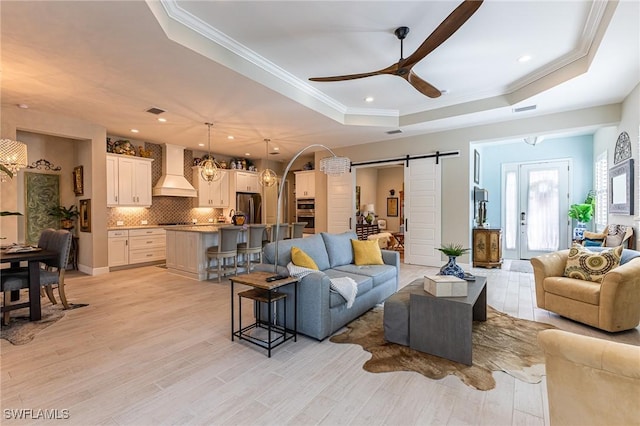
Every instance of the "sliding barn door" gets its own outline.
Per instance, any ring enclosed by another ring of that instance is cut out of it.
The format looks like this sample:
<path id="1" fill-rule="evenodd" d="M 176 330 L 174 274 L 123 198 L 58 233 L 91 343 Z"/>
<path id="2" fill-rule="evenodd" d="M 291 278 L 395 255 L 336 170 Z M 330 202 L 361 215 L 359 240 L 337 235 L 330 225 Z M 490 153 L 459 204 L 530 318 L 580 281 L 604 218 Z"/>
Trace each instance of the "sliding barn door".
<path id="1" fill-rule="evenodd" d="M 405 245 L 405 263 L 440 267 L 442 263 L 440 252 L 435 249 L 441 245 L 441 165 L 436 163 L 435 158 L 409 160 L 409 166 L 405 168 L 405 231 L 404 235 Z"/>

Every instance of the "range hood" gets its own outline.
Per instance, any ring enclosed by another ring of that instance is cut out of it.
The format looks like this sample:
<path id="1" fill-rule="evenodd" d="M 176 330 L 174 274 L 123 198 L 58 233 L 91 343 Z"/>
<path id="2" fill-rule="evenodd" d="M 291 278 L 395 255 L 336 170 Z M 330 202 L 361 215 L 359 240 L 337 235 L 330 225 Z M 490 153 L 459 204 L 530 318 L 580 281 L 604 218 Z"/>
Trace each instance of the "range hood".
<path id="1" fill-rule="evenodd" d="M 184 176 L 184 147 L 170 144 L 164 144 L 162 150 L 162 162 L 163 174 L 153 189 L 153 196 L 197 197 L 197 192 L 192 185 L 188 182 Z"/>

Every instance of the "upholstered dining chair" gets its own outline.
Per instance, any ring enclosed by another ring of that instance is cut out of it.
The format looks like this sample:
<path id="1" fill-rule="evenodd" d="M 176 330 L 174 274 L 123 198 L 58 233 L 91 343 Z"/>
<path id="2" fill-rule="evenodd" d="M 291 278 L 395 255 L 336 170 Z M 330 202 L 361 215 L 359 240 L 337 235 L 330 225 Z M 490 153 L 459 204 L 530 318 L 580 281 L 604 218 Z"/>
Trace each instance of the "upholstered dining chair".
<path id="1" fill-rule="evenodd" d="M 221 282 L 222 275 L 226 275 L 224 272 L 233 268 L 235 276 L 237 273 L 238 236 L 242 226 L 224 226 L 219 229 L 218 236 L 218 245 L 210 247 L 206 250 L 207 262 L 207 279 L 208 281 L 210 272 L 217 272 L 218 282 Z M 233 265 L 228 267 L 225 261 L 227 259 L 233 259 Z M 216 265 L 212 268 L 211 264 L 212 259 L 216 261 Z"/>
<path id="2" fill-rule="evenodd" d="M 267 225 L 261 224 L 253 224 L 248 226 L 247 231 L 247 241 L 237 245 L 238 255 L 242 254 L 246 257 L 247 273 L 251 272 L 251 263 L 252 259 L 255 255 L 259 255 L 259 263 L 262 263 L 262 249 L 263 235 Z"/>
<path id="3" fill-rule="evenodd" d="M 57 304 L 52 287 L 57 286 L 60 299 L 65 309 L 69 309 L 69 304 L 67 300 L 64 285 L 65 269 L 68 263 L 69 254 L 72 240 L 72 234 L 66 230 L 55 230 L 50 228 L 42 231 L 39 239 L 38 246 L 42 249 L 58 253 L 57 258 L 43 262 L 44 269 L 40 270 L 40 282 L 52 304 Z M 13 272 L 3 273 L 0 279 L 1 290 L 3 291 L 5 307 L 11 303 L 10 296 L 11 292 L 29 287 L 28 272 L 25 268 L 21 268 Z M 3 318 L 5 325 L 9 320 L 9 311 L 5 311 Z"/>

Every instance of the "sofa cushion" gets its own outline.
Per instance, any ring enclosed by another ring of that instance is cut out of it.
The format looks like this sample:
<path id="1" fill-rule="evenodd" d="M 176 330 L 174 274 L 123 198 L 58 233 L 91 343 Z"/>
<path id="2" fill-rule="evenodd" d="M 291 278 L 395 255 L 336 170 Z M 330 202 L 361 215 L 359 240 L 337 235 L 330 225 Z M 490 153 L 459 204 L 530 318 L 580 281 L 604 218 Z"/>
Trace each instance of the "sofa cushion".
<path id="1" fill-rule="evenodd" d="M 294 265 L 310 269 L 318 270 L 317 266 L 313 259 L 302 250 L 298 247 L 294 246 L 291 249 L 291 254 L 292 262 Z"/>
<path id="2" fill-rule="evenodd" d="M 336 266 L 353 263 L 353 251 L 351 243 L 351 239 L 357 239 L 357 235 L 353 232 L 349 231 L 341 234 L 331 234 L 323 232 L 320 234 L 325 244 L 329 260 L 329 267 L 333 268 Z"/>
<path id="3" fill-rule="evenodd" d="M 351 264 L 349 265 L 344 265 L 333 268 L 336 270 L 345 272 L 352 274 L 364 275 L 372 278 L 373 288 L 388 281 L 396 277 L 397 271 L 394 266 L 386 265 L 357 265 Z"/>
<path id="4" fill-rule="evenodd" d="M 353 249 L 354 264 L 358 265 L 380 265 L 384 264 L 382 257 L 381 250 L 378 244 L 375 240 L 371 240 L 361 241 L 354 238 L 351 242 Z"/>
<path id="5" fill-rule="evenodd" d="M 567 277 L 596 282 L 601 282 L 605 274 L 619 265 L 622 253 L 623 247 L 621 246 L 595 253 L 584 247 L 575 243 L 569 252 L 564 275 Z"/>
<path id="6" fill-rule="evenodd" d="M 599 305 L 599 300 L 601 287 L 600 283 L 578 279 L 563 277 L 548 277 L 544 279 L 543 285 L 545 292 L 551 293 L 560 296 L 570 299 L 593 305 Z"/>
<path id="7" fill-rule="evenodd" d="M 298 247 L 313 259 L 319 270 L 324 270 L 329 268 L 329 259 L 322 235 L 311 235 L 313 236 L 303 238 L 284 240 L 278 242 L 279 255 L 278 256 L 278 265 L 285 266 L 291 261 L 291 248 L 294 246 Z M 273 264 L 275 261 L 275 242 L 267 244 L 264 248 L 264 262 Z"/>
<path id="8" fill-rule="evenodd" d="M 357 297 L 359 297 L 372 289 L 373 285 L 372 278 L 364 275 L 355 274 L 337 270 L 335 269 L 328 269 L 323 272 L 330 278 L 351 277 L 357 284 Z M 338 292 L 331 291 L 330 300 L 330 307 L 332 308 L 346 303 L 346 301 Z"/>

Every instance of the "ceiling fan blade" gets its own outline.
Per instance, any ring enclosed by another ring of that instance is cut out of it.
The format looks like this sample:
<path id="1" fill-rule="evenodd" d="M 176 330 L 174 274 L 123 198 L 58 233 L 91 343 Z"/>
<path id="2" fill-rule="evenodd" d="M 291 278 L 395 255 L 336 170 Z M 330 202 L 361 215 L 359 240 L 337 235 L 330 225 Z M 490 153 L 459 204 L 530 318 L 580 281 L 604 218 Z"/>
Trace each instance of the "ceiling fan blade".
<path id="1" fill-rule="evenodd" d="M 466 0 L 456 8 L 427 38 L 413 54 L 400 63 L 402 68 L 410 68 L 443 43 L 461 27 L 478 9 L 484 0 Z"/>
<path id="2" fill-rule="evenodd" d="M 431 98 L 437 98 L 441 96 L 441 91 L 429 83 L 422 79 L 416 74 L 412 71 L 406 75 L 406 77 L 403 76 L 413 87 L 423 94 Z"/>
<path id="3" fill-rule="evenodd" d="M 395 63 L 386 68 L 372 72 L 356 74 L 344 75 L 340 76 L 322 77 L 309 78 L 310 81 L 328 82 L 335 81 L 340 81 L 357 79 L 362 78 L 379 75 L 390 74 L 396 74 L 398 67 L 398 63 Z"/>

